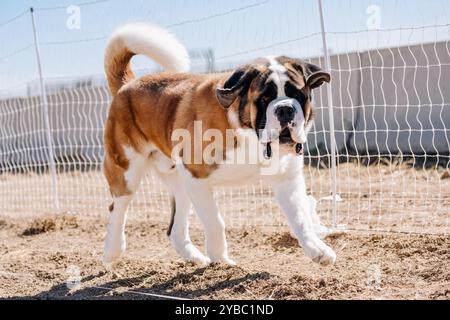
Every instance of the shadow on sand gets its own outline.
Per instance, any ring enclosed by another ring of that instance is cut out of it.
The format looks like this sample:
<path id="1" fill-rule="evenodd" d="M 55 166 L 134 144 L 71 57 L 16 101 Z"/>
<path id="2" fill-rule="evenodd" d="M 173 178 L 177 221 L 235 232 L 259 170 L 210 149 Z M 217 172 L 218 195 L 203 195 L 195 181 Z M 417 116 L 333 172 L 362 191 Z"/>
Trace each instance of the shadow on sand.
<path id="1" fill-rule="evenodd" d="M 219 279 L 211 285 L 193 289 L 172 289 L 181 283 L 199 282 L 198 276 L 202 276 L 206 268 L 199 268 L 192 272 L 188 273 L 180 273 L 173 277 L 165 281 L 148 286 L 149 278 L 157 275 L 157 271 L 147 272 L 141 276 L 120 279 L 90 286 L 87 283 L 105 275 L 105 272 L 101 272 L 95 275 L 88 276 L 81 279 L 82 286 L 86 287 L 76 291 L 71 291 L 65 282 L 58 284 L 47 290 L 33 296 L 15 297 L 11 299 L 37 299 L 41 300 L 56 299 L 69 299 L 73 300 L 94 299 L 105 299 L 109 300 L 116 299 L 148 300 L 165 299 L 162 297 L 155 297 L 150 294 L 165 295 L 175 297 L 193 299 L 204 297 L 225 289 L 233 289 L 240 290 L 239 285 L 244 282 L 269 279 L 272 276 L 266 272 L 260 272 L 248 274 L 234 279 Z"/>

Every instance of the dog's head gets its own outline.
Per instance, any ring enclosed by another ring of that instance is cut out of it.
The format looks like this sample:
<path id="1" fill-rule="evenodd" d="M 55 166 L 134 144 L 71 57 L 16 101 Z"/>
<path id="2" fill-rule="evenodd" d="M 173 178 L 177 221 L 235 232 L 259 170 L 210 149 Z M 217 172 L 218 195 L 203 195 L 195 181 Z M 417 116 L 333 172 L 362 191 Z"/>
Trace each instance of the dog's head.
<path id="1" fill-rule="evenodd" d="M 249 64 L 239 68 L 217 89 L 216 93 L 219 103 L 228 110 L 230 121 L 234 127 L 251 128 L 255 130 L 259 140 L 269 148 L 272 142 L 279 141 L 280 146 L 294 150 L 299 154 L 303 154 L 303 146 L 306 142 L 306 136 L 312 125 L 313 116 L 312 95 L 312 90 L 319 87 L 326 82 L 330 82 L 330 74 L 322 70 L 317 66 L 305 62 L 301 60 L 283 57 L 271 57 L 259 59 Z"/>

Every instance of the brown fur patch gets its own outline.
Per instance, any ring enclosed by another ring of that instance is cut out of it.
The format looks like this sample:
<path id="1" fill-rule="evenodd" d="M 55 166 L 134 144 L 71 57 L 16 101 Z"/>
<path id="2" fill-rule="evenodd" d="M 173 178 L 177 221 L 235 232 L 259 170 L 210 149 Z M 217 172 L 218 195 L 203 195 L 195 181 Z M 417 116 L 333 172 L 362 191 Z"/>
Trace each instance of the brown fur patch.
<path id="1" fill-rule="evenodd" d="M 188 151 L 184 153 L 185 166 L 195 178 L 206 178 L 216 169 L 218 165 L 209 165 L 203 162 L 195 163 L 194 140 L 203 142 L 203 151 L 210 142 L 194 136 L 194 121 L 202 121 L 202 133 L 211 128 L 218 130 L 226 137 L 226 129 L 232 129 L 227 116 L 227 111 L 219 102 L 216 95 L 217 88 L 222 88 L 234 73 L 225 73 L 202 75 L 163 73 L 145 76 L 132 82 L 132 74 L 128 72 L 129 65 L 124 62 L 131 57 L 125 52 L 120 61 L 106 63 L 112 68 L 121 69 L 108 71 L 112 94 L 115 94 L 105 128 L 105 154 L 104 171 L 113 196 L 121 196 L 130 194 L 124 176 L 129 164 L 124 152 L 125 145 L 144 155 L 145 148 L 150 144 L 157 148 L 167 157 L 171 159 L 173 147 L 180 141 L 172 141 L 172 134 L 177 129 L 187 130 L 191 135 L 190 159 Z M 267 59 L 260 59 L 240 69 L 251 73 L 251 77 L 246 80 L 246 87 L 229 108 L 238 114 L 241 125 L 256 128 L 258 109 L 254 103 L 261 91 L 269 74 Z M 286 67 L 290 78 L 306 91 L 304 77 L 305 65 L 299 60 L 280 56 L 277 60 Z M 124 86 L 117 90 L 118 76 L 122 77 L 121 82 Z M 227 151 L 226 139 L 223 139 L 222 153 Z M 306 104 L 305 114 L 309 117 L 311 106 Z M 309 96 L 309 92 L 304 93 Z"/>
<path id="2" fill-rule="evenodd" d="M 112 194 L 118 196 L 129 194 L 123 176 L 128 167 L 128 160 L 124 154 L 123 147 L 130 146 L 139 152 L 143 151 L 143 145 L 150 143 L 157 147 L 163 154 L 170 158 L 172 150 L 175 144 L 172 140 L 172 132 L 176 129 L 186 129 L 194 138 L 194 121 L 201 120 L 204 131 L 210 128 L 219 129 L 225 135 L 226 129 L 230 128 L 225 111 L 219 104 L 215 96 L 215 91 L 218 82 L 226 78 L 229 74 L 206 75 L 170 74 L 165 73 L 143 77 L 134 81 L 121 89 L 118 94 L 113 100 L 105 128 L 105 146 L 106 151 L 104 171 L 110 185 Z M 205 178 L 217 167 L 213 165 L 195 164 L 187 164 L 186 168 L 196 177 Z M 190 163 L 194 163 L 193 143 L 191 143 L 191 159 L 185 159 Z M 203 147 L 207 145 L 205 140 Z"/>

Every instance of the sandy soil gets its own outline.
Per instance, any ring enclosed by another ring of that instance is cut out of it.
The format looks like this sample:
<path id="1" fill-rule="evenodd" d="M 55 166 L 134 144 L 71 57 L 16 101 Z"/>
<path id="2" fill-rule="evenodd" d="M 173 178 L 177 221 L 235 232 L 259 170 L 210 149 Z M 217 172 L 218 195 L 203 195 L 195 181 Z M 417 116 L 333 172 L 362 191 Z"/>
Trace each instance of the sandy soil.
<path id="1" fill-rule="evenodd" d="M 307 259 L 295 240 L 290 237 L 284 218 L 274 201 L 272 192 L 264 185 L 217 190 L 216 197 L 227 225 L 230 256 L 238 262 L 238 267 L 217 265 L 201 268 L 180 260 L 165 237 L 170 211 L 167 193 L 159 182 L 149 177 L 144 182 L 130 210 L 128 227 L 128 249 L 121 263 L 114 272 L 106 272 L 100 262 L 110 199 L 104 179 L 99 171 L 59 173 L 58 182 L 62 214 L 49 216 L 52 205 L 50 176 L 32 173 L 0 175 L 0 298 L 143 299 L 156 298 L 148 294 L 157 294 L 196 299 L 346 299 L 378 299 L 389 298 L 412 299 L 450 299 L 450 177 L 448 169 L 414 169 L 404 163 L 369 166 L 347 163 L 338 165 L 339 196 L 338 223 L 348 225 L 349 233 L 326 241 L 338 252 L 337 264 L 331 267 L 318 266 Z M 317 211 L 326 225 L 331 223 L 330 192 L 330 170 L 305 166 L 308 191 L 319 200 Z M 203 236 L 198 222 L 193 215 L 191 231 L 194 242 L 203 249 Z"/>
<path id="2" fill-rule="evenodd" d="M 148 219 L 131 218 L 127 227 L 128 249 L 123 259 L 114 272 L 106 272 L 100 262 L 106 220 L 106 216 L 98 218 L 62 214 L 55 216 L 49 216 L 0 219 L 0 298 L 68 299 L 155 299 L 148 294 L 157 294 L 196 299 L 383 299 L 388 298 L 411 299 L 450 299 L 450 237 L 436 236 L 393 234 L 373 234 L 354 232 L 326 240 L 338 253 L 337 264 L 331 267 L 321 267 L 308 260 L 285 228 L 234 227 L 227 230 L 230 256 L 238 262 L 238 267 L 215 265 L 203 268 L 181 261 L 169 244 L 165 236 L 166 223 L 155 222 Z M 193 227 L 192 236 L 195 243 L 203 247 L 201 230 Z"/>

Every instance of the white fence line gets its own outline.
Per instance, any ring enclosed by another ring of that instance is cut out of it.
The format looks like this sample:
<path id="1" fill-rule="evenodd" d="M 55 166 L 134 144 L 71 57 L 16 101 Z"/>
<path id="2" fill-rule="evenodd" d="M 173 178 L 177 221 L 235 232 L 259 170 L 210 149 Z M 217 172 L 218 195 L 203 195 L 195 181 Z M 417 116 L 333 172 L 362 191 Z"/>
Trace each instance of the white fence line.
<path id="1" fill-rule="evenodd" d="M 48 109 L 47 93 L 42 71 L 42 66 L 40 56 L 39 42 L 38 38 L 35 18 L 34 13 L 34 9 L 30 7 L 30 12 L 32 23 L 33 34 L 35 50 L 39 76 L 40 87 L 41 93 L 41 104 L 45 126 L 47 147 L 48 159 L 50 170 L 52 185 L 52 189 L 54 208 L 55 212 L 60 210 L 58 190 L 57 180 L 57 176 L 55 160 L 53 140 L 51 130 Z"/>
<path id="2" fill-rule="evenodd" d="M 338 228 L 337 205 L 337 189 L 336 154 L 336 147 L 334 119 L 333 100 L 331 85 L 327 85 L 326 90 L 326 98 L 329 104 L 328 107 L 328 113 L 330 121 L 330 130 L 329 135 L 330 139 L 331 159 L 332 185 L 332 224 L 333 228 Z M 324 59 L 324 68 L 326 71 L 331 73 L 331 62 L 330 55 L 327 42 L 327 35 L 325 26 L 324 13 L 323 7 L 322 0 L 317 0 L 319 9 L 321 30 L 322 36 Z"/>

